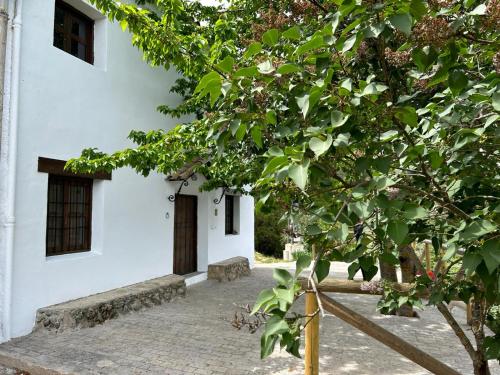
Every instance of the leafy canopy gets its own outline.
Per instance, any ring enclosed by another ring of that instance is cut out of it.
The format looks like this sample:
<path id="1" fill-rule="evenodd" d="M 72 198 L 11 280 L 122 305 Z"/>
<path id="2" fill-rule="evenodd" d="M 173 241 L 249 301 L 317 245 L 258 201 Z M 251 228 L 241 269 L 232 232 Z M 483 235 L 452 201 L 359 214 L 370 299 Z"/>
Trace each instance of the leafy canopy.
<path id="1" fill-rule="evenodd" d="M 429 289 L 431 305 L 458 299 L 468 302 L 471 296 L 483 306 L 483 318 L 490 307 L 500 302 L 499 160 L 500 62 L 498 35 L 500 4 L 496 1 L 349 0 L 313 1 L 232 1 L 225 7 L 209 7 L 181 0 L 162 0 L 146 2 L 154 11 L 109 0 L 92 0 L 103 12 L 133 33 L 133 44 L 141 48 L 148 63 L 176 68 L 183 75 L 174 89 L 187 99 L 179 108 L 159 107 L 166 114 L 198 113 L 197 119 L 168 131 L 132 132 L 130 136 L 139 146 L 108 155 L 93 149 L 84 151 L 82 158 L 71 161 L 71 167 L 85 171 L 131 166 L 146 176 L 153 169 L 167 174 L 187 164 L 210 178 L 204 188 L 249 186 L 259 209 L 272 201 L 297 210 L 308 217 L 307 241 L 321 249 L 314 268 L 317 282 L 326 276 L 332 260 L 350 262 L 350 275 L 361 269 L 368 280 L 376 274 L 380 261 L 398 264 L 398 247 L 431 238 L 436 257 L 447 264 L 434 281 L 424 275 L 417 278 L 415 289 Z M 270 315 L 262 339 L 262 357 L 270 354 L 277 342 L 290 353 L 298 356 L 301 322 L 289 312 L 300 291 L 294 275 L 276 270 L 277 287 L 261 292 L 255 307 Z M 484 340 L 477 334 L 477 353 L 468 352 L 474 361 L 486 351 L 489 358 L 500 358 L 500 336 L 491 336 Z M 386 306 L 419 303 L 419 299 L 388 292 Z M 298 270 L 310 265 L 311 259 L 303 258 L 297 262 Z"/>

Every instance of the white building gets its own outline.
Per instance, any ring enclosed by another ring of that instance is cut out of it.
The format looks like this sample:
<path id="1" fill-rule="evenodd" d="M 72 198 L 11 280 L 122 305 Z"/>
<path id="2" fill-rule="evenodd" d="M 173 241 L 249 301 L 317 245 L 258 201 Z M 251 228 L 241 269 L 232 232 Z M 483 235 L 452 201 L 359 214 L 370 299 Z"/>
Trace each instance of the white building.
<path id="1" fill-rule="evenodd" d="M 152 175 L 146 179 L 127 169 L 115 170 L 111 176 L 102 174 L 87 178 L 63 175 L 60 162 L 79 155 L 82 148 L 93 147 L 110 152 L 130 146 L 125 136 L 133 129 L 145 130 L 172 127 L 175 122 L 155 111 L 159 104 L 174 104 L 180 100 L 168 92 L 176 77 L 162 68 L 153 69 L 143 62 L 141 53 L 131 45 L 130 36 L 82 0 L 0 0 L 0 6 L 7 10 L 0 36 L 5 39 L 5 50 L 0 51 L 0 60 L 4 60 L 3 82 L 0 161 L 0 342 L 29 333 L 33 327 L 37 309 L 50 305 L 173 273 L 205 272 L 209 264 L 239 255 L 247 257 L 253 265 L 253 198 L 227 195 L 217 204 L 223 189 L 201 194 L 198 188 L 203 178 L 188 179 L 173 203 L 167 198 L 178 193 L 182 181 L 167 181 L 163 175 Z"/>

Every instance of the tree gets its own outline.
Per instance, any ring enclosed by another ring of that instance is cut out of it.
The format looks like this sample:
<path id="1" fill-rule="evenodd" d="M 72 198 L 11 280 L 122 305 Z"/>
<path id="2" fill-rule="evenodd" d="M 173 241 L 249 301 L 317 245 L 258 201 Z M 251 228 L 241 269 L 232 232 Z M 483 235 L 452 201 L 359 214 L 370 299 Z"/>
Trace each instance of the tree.
<path id="1" fill-rule="evenodd" d="M 187 98 L 181 108 L 160 107 L 163 112 L 174 115 L 199 109 L 197 120 L 168 131 L 132 132 L 130 138 L 139 145 L 133 150 L 124 150 L 108 155 L 93 149 L 84 151 L 81 158 L 70 161 L 70 167 L 82 171 L 109 170 L 128 165 L 146 176 L 151 170 L 168 173 L 189 163 L 195 171 L 210 177 L 204 189 L 223 186 L 241 189 L 249 185 L 259 208 L 271 202 L 297 207 L 310 219 L 305 239 L 319 249 L 314 260 L 302 256 L 297 262 L 299 272 L 313 261 L 314 284 L 325 278 L 332 260 L 348 262 L 351 276 L 360 269 L 368 281 L 376 274 L 378 262 L 400 265 L 399 249 L 403 248 L 419 270 L 423 269 L 409 244 L 431 238 L 436 257 L 442 266 L 434 281 L 421 271 L 410 293 L 387 292 L 380 309 L 394 309 L 406 305 L 421 306 L 416 291 L 429 290 L 429 305 L 435 305 L 449 323 L 472 360 L 475 374 L 489 374 L 487 359 L 500 359 L 500 335 L 485 337 L 484 324 L 491 306 L 500 302 L 500 221 L 499 166 L 500 56 L 497 30 L 500 25 L 500 1 L 442 0 L 365 1 L 343 0 L 320 1 L 232 1 L 225 7 L 208 7 L 180 0 L 157 0 L 153 11 L 108 0 L 92 0 L 110 18 L 118 21 L 133 34 L 133 42 L 151 64 L 176 67 L 184 76 L 175 89 Z M 254 309 L 269 315 L 262 338 L 262 357 L 269 355 L 278 341 L 291 354 L 298 355 L 302 318 L 289 314 L 292 304 L 301 296 L 296 275 L 276 270 L 277 288 L 261 292 Z M 468 302 L 472 298 L 474 347 L 443 303 L 458 299 Z"/>

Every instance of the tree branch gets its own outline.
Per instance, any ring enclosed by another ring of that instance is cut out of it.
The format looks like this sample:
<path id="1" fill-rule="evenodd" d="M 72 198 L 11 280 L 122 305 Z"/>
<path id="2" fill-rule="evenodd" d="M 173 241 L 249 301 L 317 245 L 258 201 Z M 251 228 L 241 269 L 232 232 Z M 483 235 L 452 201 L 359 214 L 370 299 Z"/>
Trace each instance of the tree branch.
<path id="1" fill-rule="evenodd" d="M 468 353 L 471 359 L 474 361 L 476 357 L 476 352 L 471 342 L 453 316 L 443 302 L 441 302 L 436 305 L 439 311 L 443 316 L 446 320 L 457 336 Z"/>

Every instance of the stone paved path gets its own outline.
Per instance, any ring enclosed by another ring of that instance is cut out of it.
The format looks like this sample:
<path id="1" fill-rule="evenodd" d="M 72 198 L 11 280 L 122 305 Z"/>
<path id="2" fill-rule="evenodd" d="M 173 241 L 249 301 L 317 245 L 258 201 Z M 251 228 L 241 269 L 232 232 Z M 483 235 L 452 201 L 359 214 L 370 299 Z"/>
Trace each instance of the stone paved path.
<path id="1" fill-rule="evenodd" d="M 0 358 L 5 355 L 23 360 L 33 365 L 67 374 L 187 374 L 283 374 L 294 375 L 303 374 L 303 362 L 278 351 L 265 361 L 259 359 L 259 335 L 233 329 L 229 323 L 236 309 L 234 303 L 243 304 L 252 303 L 260 290 L 273 284 L 269 267 L 253 269 L 253 275 L 231 283 L 205 282 L 189 287 L 187 297 L 178 301 L 124 316 L 107 322 L 102 326 L 58 334 L 38 333 L 0 345 Z M 382 375 L 422 375 L 428 372 L 335 318 L 327 317 L 321 322 L 321 374 Z M 397 334 L 404 336 L 420 348 L 443 360 L 463 374 L 472 374 L 467 355 L 438 312 L 430 308 L 421 314 L 421 319 L 381 316 L 375 312 L 377 296 L 335 295 L 337 299 Z M 500 374 L 500 367 L 492 364 L 492 374 Z M 460 323 L 465 323 L 463 313 L 459 310 Z M 30 370 L 32 375 L 38 372 Z"/>

